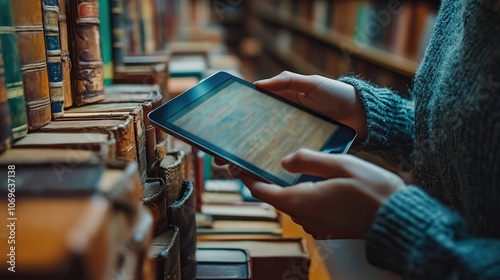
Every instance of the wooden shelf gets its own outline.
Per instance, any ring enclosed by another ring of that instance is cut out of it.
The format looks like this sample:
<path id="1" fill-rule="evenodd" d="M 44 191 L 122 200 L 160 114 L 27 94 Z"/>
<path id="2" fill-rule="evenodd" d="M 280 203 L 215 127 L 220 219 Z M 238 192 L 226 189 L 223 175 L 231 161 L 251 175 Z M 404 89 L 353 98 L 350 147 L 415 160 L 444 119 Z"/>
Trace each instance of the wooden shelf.
<path id="1" fill-rule="evenodd" d="M 409 77 L 413 77 L 419 65 L 419 62 L 376 48 L 369 46 L 362 47 L 356 44 L 353 39 L 334 31 L 322 32 L 314 28 L 312 24 L 301 18 L 295 17 L 282 13 L 275 14 L 269 11 L 276 10 L 267 4 L 262 4 L 255 7 L 253 11 L 254 15 L 260 19 L 283 27 L 305 35 L 315 40 L 335 48 L 343 52 L 346 52 L 369 62 L 383 67 Z M 296 59 L 290 57 L 286 59 Z"/>

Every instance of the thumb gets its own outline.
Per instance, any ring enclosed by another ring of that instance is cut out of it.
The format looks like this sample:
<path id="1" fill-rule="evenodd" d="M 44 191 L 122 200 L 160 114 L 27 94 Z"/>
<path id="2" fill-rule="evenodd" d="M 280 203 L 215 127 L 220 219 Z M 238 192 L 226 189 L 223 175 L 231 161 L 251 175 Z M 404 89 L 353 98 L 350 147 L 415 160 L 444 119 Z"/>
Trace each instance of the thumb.
<path id="1" fill-rule="evenodd" d="M 282 166 L 288 171 L 294 173 L 306 174 L 316 176 L 327 178 L 350 177 L 352 175 L 346 167 L 348 159 L 346 155 L 329 154 L 313 151 L 306 149 L 299 149 L 294 153 L 282 159 Z"/>
<path id="2" fill-rule="evenodd" d="M 288 90 L 307 93 L 314 89 L 326 78 L 318 76 L 308 76 L 295 73 L 287 71 L 284 71 L 278 75 L 269 79 L 260 80 L 254 83 L 256 86 L 261 87 L 267 90 L 275 92 L 283 91 Z"/>

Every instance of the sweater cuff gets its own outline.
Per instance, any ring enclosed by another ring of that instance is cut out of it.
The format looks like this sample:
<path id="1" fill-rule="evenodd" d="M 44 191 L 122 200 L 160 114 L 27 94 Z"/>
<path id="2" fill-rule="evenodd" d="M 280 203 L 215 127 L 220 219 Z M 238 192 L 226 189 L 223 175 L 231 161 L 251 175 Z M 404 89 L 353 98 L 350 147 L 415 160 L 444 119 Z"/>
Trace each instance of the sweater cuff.
<path id="1" fill-rule="evenodd" d="M 380 209 L 366 237 L 366 256 L 368 261 L 374 265 L 387 269 L 413 279 L 419 279 L 425 268 L 430 266 L 434 263 L 449 263 L 449 259 L 445 262 L 442 258 L 448 255 L 442 251 L 451 240 L 461 239 L 469 233 L 464 221 L 454 212 L 445 207 L 417 187 L 413 186 L 408 187 L 393 194 L 389 199 Z M 435 276 L 446 275 L 448 269 L 444 266 L 432 272 Z"/>
<path id="2" fill-rule="evenodd" d="M 355 87 L 363 105 L 366 115 L 368 132 L 367 139 L 361 145 L 363 149 L 370 151 L 383 150 L 387 150 L 395 154 L 400 154 L 408 156 L 411 152 L 413 145 L 413 140 L 414 124 L 413 117 L 414 113 L 413 102 L 403 98 L 388 88 L 377 87 L 369 82 L 353 77 L 341 77 L 339 81 L 349 84 Z"/>

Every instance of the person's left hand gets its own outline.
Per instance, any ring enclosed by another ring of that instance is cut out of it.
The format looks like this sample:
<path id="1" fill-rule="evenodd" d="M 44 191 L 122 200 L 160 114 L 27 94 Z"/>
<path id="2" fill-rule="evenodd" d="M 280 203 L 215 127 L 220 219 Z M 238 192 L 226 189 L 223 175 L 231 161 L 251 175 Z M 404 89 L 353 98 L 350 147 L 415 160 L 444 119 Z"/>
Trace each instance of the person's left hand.
<path id="1" fill-rule="evenodd" d="M 272 205 L 277 209 L 286 213 L 307 232 L 313 235 L 316 239 L 364 238 L 379 208 L 391 194 L 404 187 L 404 183 L 398 176 L 375 165 L 350 155 L 333 155 L 301 149 L 281 160 L 283 166 L 288 172 L 306 174 L 327 178 L 323 181 L 303 183 L 293 186 L 285 187 L 259 182 L 233 165 L 229 166 L 228 170 L 233 177 L 241 179 L 246 186 L 251 190 L 253 196 Z"/>

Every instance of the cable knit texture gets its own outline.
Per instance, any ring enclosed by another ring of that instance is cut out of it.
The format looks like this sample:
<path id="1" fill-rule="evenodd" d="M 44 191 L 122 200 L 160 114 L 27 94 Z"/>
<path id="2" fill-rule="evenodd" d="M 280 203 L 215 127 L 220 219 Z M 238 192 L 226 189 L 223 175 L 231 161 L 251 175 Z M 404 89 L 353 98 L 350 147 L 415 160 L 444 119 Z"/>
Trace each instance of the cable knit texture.
<path id="1" fill-rule="evenodd" d="M 345 77 L 340 80 L 353 85 L 357 90 L 364 105 L 368 121 L 368 136 L 366 142 L 362 144 L 365 149 L 381 151 L 393 157 L 402 157 L 414 167 L 418 187 L 411 186 L 392 195 L 379 211 L 366 239 L 367 258 L 373 264 L 396 272 L 408 279 L 500 279 L 500 5 L 500 0 L 442 0 L 431 41 L 415 77 L 411 92 L 412 100 L 406 100 L 390 90 L 377 87 L 354 77 Z"/>

